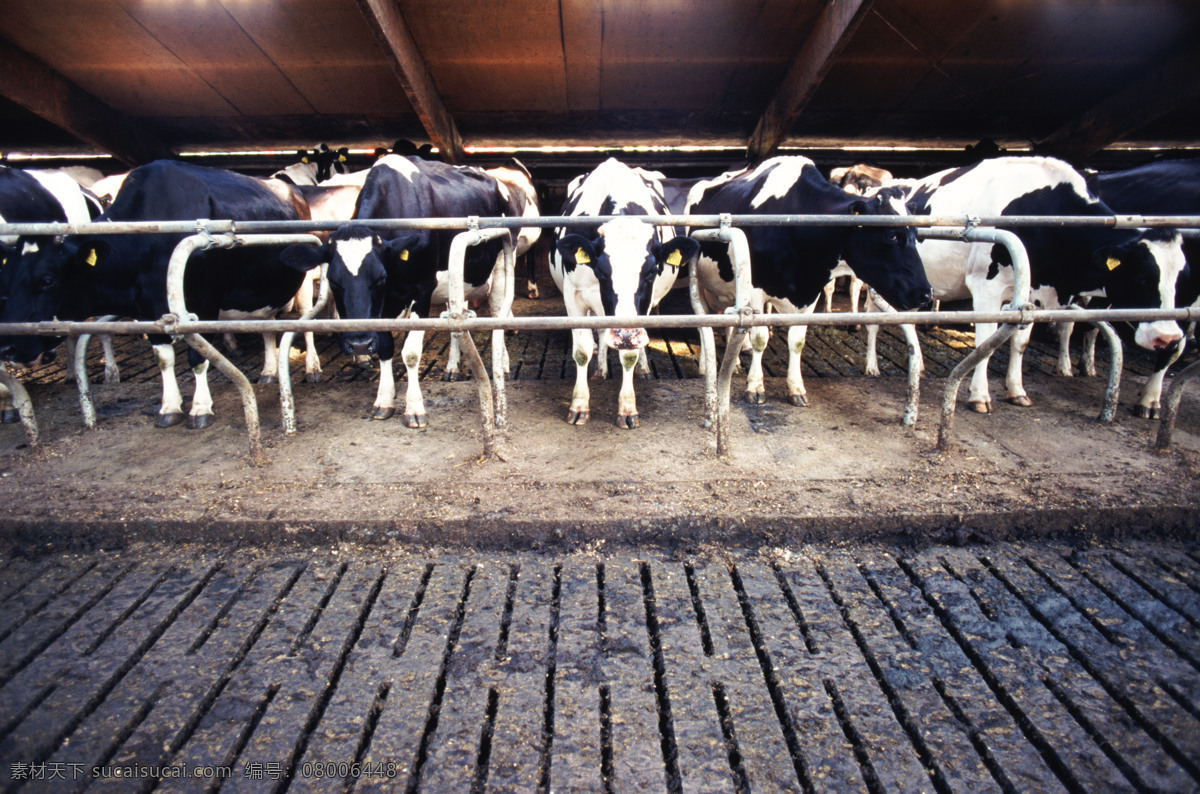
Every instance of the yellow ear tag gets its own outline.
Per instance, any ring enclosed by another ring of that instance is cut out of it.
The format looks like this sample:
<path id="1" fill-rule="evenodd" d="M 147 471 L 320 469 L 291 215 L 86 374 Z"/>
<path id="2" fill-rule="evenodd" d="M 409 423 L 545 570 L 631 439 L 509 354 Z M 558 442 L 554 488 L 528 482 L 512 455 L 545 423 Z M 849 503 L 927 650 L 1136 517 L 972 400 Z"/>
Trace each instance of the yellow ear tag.
<path id="1" fill-rule="evenodd" d="M 582 248 L 576 249 L 575 260 L 577 264 L 590 264 L 591 260 L 587 253 Z"/>
<path id="2" fill-rule="evenodd" d="M 1120 260 L 1114 257 L 1109 257 L 1106 262 L 1107 268 L 1111 271 L 1116 269 L 1121 264 Z"/>
<path id="3" fill-rule="evenodd" d="M 339 155 L 338 160 L 339 162 L 343 162 L 343 163 L 347 161 L 347 157 L 344 155 Z"/>
<path id="4" fill-rule="evenodd" d="M 97 254 L 95 249 L 91 249 L 86 260 L 87 265 L 94 267 L 97 262 Z"/>
<path id="5" fill-rule="evenodd" d="M 681 252 L 678 249 L 674 249 L 668 256 L 665 261 L 667 265 L 674 267 L 679 267 L 682 262 Z"/>
<path id="6" fill-rule="evenodd" d="M 408 261 L 409 257 L 409 253 L 408 249 L 405 249 L 400 252 L 399 259 L 402 261 Z"/>
<path id="7" fill-rule="evenodd" d="M 301 160 L 302 163 L 306 164 L 310 161 L 309 160 L 307 156 L 305 158 L 304 156 Z"/>

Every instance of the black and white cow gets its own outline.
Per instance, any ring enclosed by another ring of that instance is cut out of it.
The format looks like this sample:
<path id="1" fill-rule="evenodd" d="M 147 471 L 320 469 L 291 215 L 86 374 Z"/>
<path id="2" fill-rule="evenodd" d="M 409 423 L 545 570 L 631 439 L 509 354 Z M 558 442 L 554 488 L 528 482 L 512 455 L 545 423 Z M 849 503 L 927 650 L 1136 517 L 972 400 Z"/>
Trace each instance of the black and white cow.
<path id="1" fill-rule="evenodd" d="M 344 146 L 337 150 L 331 150 L 327 144 L 323 143 L 311 152 L 302 150 L 296 153 L 300 161 L 272 174 L 272 177 L 294 185 L 317 185 L 328 181 L 334 174 L 347 174 L 348 148 Z"/>
<path id="2" fill-rule="evenodd" d="M 1111 303 L 1118 308 L 1173 308 L 1175 284 L 1184 262 L 1179 235 L 1172 231 L 1145 231 L 1090 227 L 1020 227 L 1012 229 L 1021 239 L 1029 256 L 1032 280 L 1031 301 L 1040 308 L 1058 308 L 1081 296 L 1106 292 Z M 1068 215 L 1099 216 L 1114 214 L 1112 209 L 1090 192 L 1083 176 L 1062 161 L 1043 157 L 999 157 L 964 167 L 940 172 L 917 182 L 908 203 L 910 213 L 939 216 Z M 975 311 L 995 312 L 1012 296 L 1013 273 L 1006 249 L 999 245 L 924 239 L 918 249 L 937 300 L 972 300 Z M 1015 332 L 1006 382 L 1008 402 L 1025 407 L 1032 404 L 1022 384 L 1021 365 L 1031 328 Z M 1153 350 L 1166 348 L 1181 339 L 1180 327 L 1174 322 L 1139 323 L 1134 337 L 1138 345 Z M 987 414 L 991 409 L 985 361 L 976 368 L 971 381 L 969 403 L 974 411 Z M 977 345 L 996 331 L 995 323 L 977 323 Z"/>
<path id="3" fill-rule="evenodd" d="M 909 227 L 853 226 L 823 227 L 746 227 L 750 250 L 753 291 L 749 303 L 757 312 L 772 308 L 788 313 L 811 312 L 840 261 L 845 261 L 855 273 L 897 308 L 914 308 L 926 302 L 932 294 L 916 252 L 916 233 Z M 906 214 L 903 202 L 876 196 L 869 198 L 855 196 L 830 183 L 807 157 L 794 156 L 772 158 L 756 166 L 698 183 L 689 195 L 688 214 L 805 214 L 897 216 Z M 734 275 L 727 249 L 723 244 L 704 243 L 697 270 L 707 310 L 720 311 L 734 304 Z M 802 406 L 807 400 L 800 364 L 808 326 L 798 325 L 788 328 L 788 393 L 791 403 Z M 761 358 L 768 341 L 767 329 L 756 326 L 751 332 L 752 361 L 747 377 L 747 399 L 758 404 L 765 400 Z"/>
<path id="4" fill-rule="evenodd" d="M 327 262 L 329 279 L 340 317 L 347 319 L 395 318 L 406 312 L 413 317 L 429 317 L 433 303 L 447 303 L 448 250 L 457 231 L 432 230 L 377 232 L 353 221 L 336 230 L 321 248 L 299 246 L 286 249 L 285 256 L 295 267 L 310 268 Z M 385 155 L 370 169 L 358 199 L 354 220 L 474 217 L 538 215 L 531 183 L 519 195 L 504 182 L 478 168 L 455 166 L 416 157 Z M 380 382 L 372 416 L 386 420 L 395 414 L 394 341 L 391 332 L 347 332 L 342 335 L 342 350 L 351 355 L 378 354 L 381 363 Z M 495 240 L 467 248 L 464 272 L 468 300 L 479 300 L 490 296 L 493 313 L 498 313 L 505 286 L 501 281 L 502 242 Z M 401 354 L 409 378 L 403 420 L 411 428 L 425 427 L 427 419 L 418 379 L 424 332 L 412 331 L 407 336 Z M 450 361 L 446 369 L 457 368 L 457 361 Z M 516 181 L 516 170 L 506 178 Z M 521 237 L 515 229 L 512 238 Z"/>
<path id="5" fill-rule="evenodd" d="M 1119 171 L 1088 173 L 1088 185 L 1095 194 L 1116 212 L 1122 214 L 1177 216 L 1200 216 L 1200 159 L 1163 160 Z M 1155 370 L 1146 383 L 1133 413 L 1144 418 L 1158 418 L 1164 377 L 1167 370 L 1183 353 L 1186 340 L 1182 339 L 1176 344 L 1157 351 Z M 1183 251 L 1187 264 L 1176 283 L 1175 306 L 1196 306 L 1200 299 L 1200 236 L 1188 234 L 1183 240 Z M 1070 333 L 1067 329 L 1063 335 L 1063 345 L 1060 351 L 1060 371 L 1070 372 L 1070 357 L 1065 345 Z"/>
<path id="6" fill-rule="evenodd" d="M 639 216 L 669 213 L 661 188 L 654 185 L 654 177 L 612 158 L 572 181 L 561 215 L 583 218 L 591 216 L 620 216 L 601 225 L 584 223 L 555 229 L 555 248 L 551 262 L 551 274 L 563 295 L 568 317 L 593 315 L 626 319 L 647 315 L 671 289 L 681 267 L 695 256 L 700 246 L 689 237 L 673 236 L 673 230 L 645 223 Z M 599 377 L 607 377 L 607 348 L 618 350 L 623 372 L 618 401 L 617 425 L 625 429 L 640 426 L 632 377 L 649 339 L 643 328 L 604 329 L 600 334 Z M 582 425 L 590 419 L 590 392 L 587 372 L 596 345 L 591 329 L 577 329 L 572 332 L 576 379 L 567 422 Z"/>
<path id="7" fill-rule="evenodd" d="M 35 322 L 110 314 L 141 320 L 156 320 L 168 312 L 166 274 L 171 254 L 183 235 L 74 235 L 60 239 L 22 238 L 10 278 L 11 294 L 0 317 L 0 322 Z M 307 214 L 302 204 L 286 203 L 255 178 L 175 161 L 156 161 L 131 171 L 115 202 L 96 221 L 193 220 L 199 218 L 246 220 L 303 220 Z M 295 293 L 303 273 L 280 263 L 277 247 L 246 247 L 197 251 L 188 266 L 184 286 L 188 310 L 203 319 L 273 316 Z M 163 380 L 163 400 L 156 426 L 165 427 L 183 422 L 182 399 L 174 374 L 174 351 L 168 337 L 151 337 Z M 207 384 L 208 362 L 188 350 L 197 384 L 188 422 L 191 428 L 208 427 L 213 421 L 212 400 Z M 0 339 L 0 359 L 22 363 L 36 361 L 48 348 L 45 337 L 20 336 Z"/>
<path id="8" fill-rule="evenodd" d="M 69 173 L 54 171 L 26 171 L 0 166 L 0 223 L 45 222 L 87 223 L 100 213 L 100 204 Z M 14 262 L 19 253 L 17 236 L 0 235 L 0 308 L 8 296 L 7 278 L 13 271 L 4 266 L 11 258 Z M 110 336 L 104 335 L 102 339 L 105 355 L 105 381 L 111 383 L 119 382 L 119 374 Z M 18 421 L 6 389 L 0 386 L 0 421 L 7 423 Z M 73 359 L 73 347 L 67 345 L 68 363 Z M 69 379 L 74 376 L 74 368 L 69 365 L 66 371 Z"/>

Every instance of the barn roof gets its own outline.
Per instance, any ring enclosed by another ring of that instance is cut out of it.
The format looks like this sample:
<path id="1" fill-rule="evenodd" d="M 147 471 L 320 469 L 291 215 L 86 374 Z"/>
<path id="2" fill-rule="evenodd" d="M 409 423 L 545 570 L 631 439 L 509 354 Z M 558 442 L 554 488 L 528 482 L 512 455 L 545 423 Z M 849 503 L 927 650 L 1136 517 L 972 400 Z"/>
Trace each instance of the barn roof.
<path id="1" fill-rule="evenodd" d="M 1079 161 L 1114 143 L 1182 147 L 1200 144 L 1200 3 L 1186 0 L 426 0 L 6 0 L 0 19 L 0 152 L 105 152 L 127 165 L 201 150 L 386 145 L 399 138 L 432 142 L 453 162 L 489 147 L 709 146 L 762 158 L 782 147 L 965 146 L 987 138 L 1004 147 L 1033 147 Z"/>

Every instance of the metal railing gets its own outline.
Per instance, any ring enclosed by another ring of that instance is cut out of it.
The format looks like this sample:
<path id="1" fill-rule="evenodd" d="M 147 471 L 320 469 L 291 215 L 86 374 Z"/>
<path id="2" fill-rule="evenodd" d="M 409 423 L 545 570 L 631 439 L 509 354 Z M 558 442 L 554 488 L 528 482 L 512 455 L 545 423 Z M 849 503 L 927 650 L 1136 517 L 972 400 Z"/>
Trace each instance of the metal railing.
<path id="1" fill-rule="evenodd" d="M 202 321 L 188 314 L 182 300 L 182 275 L 189 253 L 202 247 L 319 242 L 312 232 L 333 231 L 346 223 L 339 221 L 228 221 L 203 219 L 171 222 L 0 224 L 0 235 L 141 234 L 188 234 L 172 258 L 172 313 L 156 321 L 97 321 L 0 324 L 0 334 L 23 335 L 164 334 L 180 337 L 230 377 L 242 394 L 252 459 L 263 458 L 256 399 L 245 375 L 200 336 L 207 333 L 282 333 L 369 331 L 448 331 L 463 343 L 479 388 L 485 455 L 499 455 L 496 433 L 505 423 L 504 367 L 500 363 L 504 331 L 627 328 L 698 328 L 706 351 L 714 351 L 713 328 L 734 328 L 719 374 L 714 366 L 706 367 L 706 416 L 716 433 L 718 455 L 729 455 L 729 387 L 741 337 L 754 326 L 783 327 L 795 325 L 997 323 L 1001 328 L 955 367 L 946 381 L 937 448 L 947 447 L 959 387 L 967 372 L 1006 341 L 1018 327 L 1037 322 L 1200 321 L 1200 309 L 1146 310 L 1085 309 L 1037 310 L 1028 304 L 1028 260 L 1016 234 L 993 227 L 1076 226 L 1119 228 L 1200 228 L 1200 216 L 1014 216 L 1010 217 L 785 215 L 663 215 L 638 217 L 648 224 L 693 227 L 693 235 L 730 243 L 739 290 L 736 305 L 722 314 L 700 313 L 693 266 L 691 291 L 697 314 L 619 319 L 604 317 L 473 317 L 463 300 L 461 271 L 464 248 L 500 234 L 497 230 L 526 227 L 597 226 L 621 216 L 477 217 L 411 220 L 354 220 L 377 231 L 404 229 L 463 230 L 456 242 L 455 286 L 448 311 L 438 318 L 335 320 L 329 319 Z M 812 314 L 762 314 L 748 310 L 748 248 L 741 228 L 767 225 L 917 227 L 923 236 L 940 239 L 995 242 L 1008 248 L 1016 273 L 1014 299 L 1000 312 L 911 312 Z M 1157 445 L 1161 449 L 1168 447 L 1183 384 L 1200 372 L 1195 363 L 1177 376 L 1168 393 Z M 1111 421 L 1117 404 L 1121 361 L 1119 341 L 1110 327 L 1105 330 L 1113 352 L 1101 420 Z M 0 366 L 0 382 L 9 386 L 32 446 L 37 444 L 37 430 L 31 403 L 21 384 Z M 470 338 L 470 331 L 492 331 L 494 387 Z M 295 432 L 294 403 L 284 355 L 280 383 L 285 432 Z M 919 371 L 910 359 L 905 424 L 913 423 L 919 392 Z M 89 418 L 86 370 L 78 381 L 86 423 Z M 506 284 L 513 285 L 512 249 L 505 248 Z M 87 338 L 80 338 L 80 353 L 85 352 Z"/>

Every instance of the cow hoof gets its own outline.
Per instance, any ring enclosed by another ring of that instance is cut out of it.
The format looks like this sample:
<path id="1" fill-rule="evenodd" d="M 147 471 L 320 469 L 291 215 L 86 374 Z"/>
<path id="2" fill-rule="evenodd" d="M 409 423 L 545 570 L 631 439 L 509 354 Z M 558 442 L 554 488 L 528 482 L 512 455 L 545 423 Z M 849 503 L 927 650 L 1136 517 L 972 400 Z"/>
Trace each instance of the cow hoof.
<path id="1" fill-rule="evenodd" d="M 411 429 L 418 429 L 426 427 L 426 418 L 425 414 L 404 414 L 403 421 L 405 426 Z"/>
<path id="2" fill-rule="evenodd" d="M 275 376 L 265 375 L 261 375 L 258 380 L 258 384 L 263 385 L 271 385 L 278 384 L 278 378 Z"/>
<path id="3" fill-rule="evenodd" d="M 984 414 L 990 414 L 990 403 L 981 401 L 972 401 L 968 403 L 971 410 L 977 413 Z"/>
<path id="4" fill-rule="evenodd" d="M 440 378 L 444 382 L 455 382 L 462 379 L 459 373 L 455 371 L 445 371 Z"/>
<path id="5" fill-rule="evenodd" d="M 760 405 L 765 404 L 766 400 L 765 392 L 756 392 L 746 391 L 746 402 L 750 404 Z"/>
<path id="6" fill-rule="evenodd" d="M 1136 405 L 1131 408 L 1131 412 L 1136 416 L 1143 419 L 1159 419 L 1159 412 L 1157 408 L 1153 408 L 1141 405 Z"/>
<path id="7" fill-rule="evenodd" d="M 213 414 L 201 414 L 188 417 L 188 428 L 192 430 L 201 430 L 210 427 L 214 422 L 215 418 Z"/>
<path id="8" fill-rule="evenodd" d="M 181 412 L 167 413 L 159 414 L 154 425 L 157 428 L 167 428 L 176 426 L 185 421 L 185 415 Z"/>
<path id="9" fill-rule="evenodd" d="M 1008 397 L 1007 402 L 1015 406 L 1024 407 L 1031 407 L 1033 404 L 1032 400 L 1026 395 Z"/>
<path id="10" fill-rule="evenodd" d="M 623 429 L 634 429 L 640 427 L 640 422 L 637 413 L 625 416 L 618 416 L 617 421 L 617 426 Z"/>
<path id="11" fill-rule="evenodd" d="M 569 424 L 578 425 L 587 424 L 590 418 L 590 410 L 583 410 L 581 411 L 569 411 L 567 420 Z"/>
<path id="12" fill-rule="evenodd" d="M 309 383 L 320 383 L 322 376 L 320 372 L 312 372 L 305 375 L 305 381 Z"/>
<path id="13" fill-rule="evenodd" d="M 375 407 L 372 413 L 371 418 L 374 420 L 384 421 L 393 417 L 395 413 L 395 407 Z"/>
<path id="14" fill-rule="evenodd" d="M 7 424 L 11 424 L 18 423 L 20 420 L 19 412 L 14 408 L 8 408 L 0 412 L 0 423 Z"/>
<path id="15" fill-rule="evenodd" d="M 807 398 L 805 394 L 793 394 L 788 396 L 788 400 L 793 406 L 803 407 L 807 405 Z"/>

